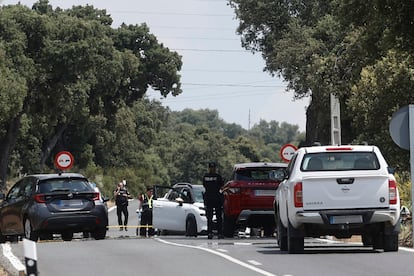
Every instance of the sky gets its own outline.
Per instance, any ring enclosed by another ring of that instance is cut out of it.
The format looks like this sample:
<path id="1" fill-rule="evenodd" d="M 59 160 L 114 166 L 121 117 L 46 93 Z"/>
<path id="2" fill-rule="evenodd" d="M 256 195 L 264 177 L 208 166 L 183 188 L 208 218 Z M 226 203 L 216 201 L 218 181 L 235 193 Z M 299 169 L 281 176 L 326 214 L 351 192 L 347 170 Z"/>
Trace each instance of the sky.
<path id="1" fill-rule="evenodd" d="M 261 120 L 283 122 L 299 126 L 299 131 L 305 131 L 306 119 L 306 108 L 309 103 L 309 98 L 294 100 L 292 91 L 286 92 L 286 82 L 263 71 L 265 64 L 260 53 L 252 53 L 241 47 L 241 37 L 235 32 L 239 23 L 235 17 L 234 10 L 227 4 L 227 0 L 84 0 L 48 0 L 53 8 L 59 7 L 65 9 L 70 8 L 74 5 L 92 5 L 96 8 L 105 9 L 114 21 L 112 26 L 116 28 L 123 23 L 135 25 L 145 23 L 161 43 L 172 51 L 178 52 L 182 57 L 183 65 L 180 72 L 183 93 L 175 97 L 169 95 L 163 99 L 158 92 L 151 90 L 146 93 L 149 98 L 161 101 L 163 105 L 174 111 L 180 111 L 187 108 L 196 110 L 203 109 L 217 110 L 220 118 L 229 123 L 236 123 L 247 129 L 251 128 Z M 37 1 L 29 0 L 0 0 L 0 4 L 9 5 L 20 3 L 31 7 Z"/>

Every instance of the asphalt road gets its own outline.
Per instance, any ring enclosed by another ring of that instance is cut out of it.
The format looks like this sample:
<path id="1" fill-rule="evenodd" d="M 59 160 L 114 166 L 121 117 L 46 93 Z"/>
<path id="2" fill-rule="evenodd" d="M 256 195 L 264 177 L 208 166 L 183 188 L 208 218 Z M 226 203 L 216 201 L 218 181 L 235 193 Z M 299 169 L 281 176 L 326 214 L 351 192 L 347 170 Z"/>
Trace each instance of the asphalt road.
<path id="1" fill-rule="evenodd" d="M 129 208 L 130 214 L 129 231 L 119 231 L 116 221 L 116 215 L 114 211 L 110 211 L 110 227 L 105 240 L 95 240 L 78 236 L 71 242 L 64 242 L 57 238 L 53 241 L 41 242 L 36 244 L 38 259 L 38 265 L 39 275 L 184 275 L 235 275 L 239 276 L 250 275 L 284 276 L 341 275 L 347 276 L 382 275 L 412 275 L 414 268 L 414 250 L 400 248 L 400 252 L 392 252 L 386 253 L 365 248 L 360 244 L 345 244 L 327 240 L 307 239 L 304 254 L 291 255 L 284 252 L 280 252 L 275 239 L 249 237 L 218 240 L 209 240 L 204 236 L 195 237 L 173 236 L 164 236 L 149 238 L 137 237 L 135 231 L 138 221 L 135 211 L 137 202 L 132 201 Z M 8 245 L 13 253 L 24 265 L 23 246 L 21 242 Z"/>

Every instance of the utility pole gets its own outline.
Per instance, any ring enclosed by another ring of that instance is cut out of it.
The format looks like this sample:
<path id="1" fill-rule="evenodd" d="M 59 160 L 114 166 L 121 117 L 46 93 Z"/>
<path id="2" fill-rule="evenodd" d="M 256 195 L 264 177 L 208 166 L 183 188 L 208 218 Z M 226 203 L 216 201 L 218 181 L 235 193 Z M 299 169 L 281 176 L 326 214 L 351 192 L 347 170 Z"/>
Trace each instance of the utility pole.
<path id="1" fill-rule="evenodd" d="M 334 145 L 341 145 L 341 127 L 340 108 L 340 104 L 339 100 L 335 95 L 331 94 L 330 95 L 330 99 L 331 119 L 331 144 Z"/>
<path id="2" fill-rule="evenodd" d="M 249 108 L 248 121 L 248 130 L 250 130 L 250 125 L 251 121 L 250 114 L 250 110 Z"/>

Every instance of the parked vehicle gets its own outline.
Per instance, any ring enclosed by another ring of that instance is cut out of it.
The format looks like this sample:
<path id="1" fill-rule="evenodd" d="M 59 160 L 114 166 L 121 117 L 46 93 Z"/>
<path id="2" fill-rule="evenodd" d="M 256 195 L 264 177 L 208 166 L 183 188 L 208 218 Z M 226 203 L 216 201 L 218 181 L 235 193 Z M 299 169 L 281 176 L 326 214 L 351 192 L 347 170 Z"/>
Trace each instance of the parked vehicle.
<path id="1" fill-rule="evenodd" d="M 226 183 L 223 188 L 224 200 L 223 234 L 227 237 L 233 237 L 236 230 L 243 227 L 258 228 L 263 228 L 265 236 L 273 236 L 275 229 L 275 225 L 273 209 L 273 204 L 275 192 L 279 184 L 285 175 L 284 171 L 288 165 L 284 163 L 271 163 L 255 162 L 253 163 L 245 163 L 235 164 L 232 175 L 231 180 Z"/>
<path id="2" fill-rule="evenodd" d="M 195 236 L 207 232 L 207 221 L 205 213 L 204 202 L 203 198 L 204 188 L 202 185 L 196 185 L 188 183 L 176 183 L 163 197 L 153 200 L 153 226 L 160 234 L 175 233 L 185 233 L 186 236 Z M 154 187 L 159 191 L 159 187 Z"/>
<path id="3" fill-rule="evenodd" d="M 321 146 L 301 148 L 296 152 L 289 164 L 286 178 L 280 185 L 276 193 L 274 207 L 277 224 L 277 233 L 280 250 L 298 254 L 304 250 L 304 237 L 318 237 L 328 235 L 332 235 L 338 238 L 349 238 L 354 235 L 361 235 L 364 246 L 371 246 L 375 249 L 382 249 L 386 251 L 398 251 L 398 235 L 400 231 L 400 200 L 396 181 L 379 149 L 375 146 L 348 145 L 350 146 Z"/>
<path id="4" fill-rule="evenodd" d="M 19 180 L 9 191 L 7 195 L 1 194 L 0 198 L 4 200 L 0 203 L 0 242 L 4 242 L 8 240 L 14 240 L 19 237 L 24 237 L 34 241 L 41 239 L 49 239 L 53 238 L 53 234 L 61 234 L 62 239 L 66 241 L 71 241 L 75 232 L 90 232 L 95 239 L 104 239 L 106 235 L 108 223 L 108 212 L 104 200 L 100 200 L 100 193 L 95 191 L 89 182 L 87 178 L 79 174 L 71 173 L 62 173 L 60 174 L 39 174 L 26 176 Z"/>

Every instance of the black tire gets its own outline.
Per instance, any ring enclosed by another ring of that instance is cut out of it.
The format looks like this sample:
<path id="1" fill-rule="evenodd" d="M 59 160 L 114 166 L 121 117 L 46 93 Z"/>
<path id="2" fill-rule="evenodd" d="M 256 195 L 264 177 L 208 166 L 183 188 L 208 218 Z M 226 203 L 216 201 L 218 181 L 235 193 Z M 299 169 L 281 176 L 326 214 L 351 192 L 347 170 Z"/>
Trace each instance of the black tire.
<path id="1" fill-rule="evenodd" d="M 62 233 L 61 234 L 62 240 L 65 241 L 71 241 L 73 238 L 73 232 L 64 232 Z"/>
<path id="2" fill-rule="evenodd" d="M 373 245 L 373 240 L 371 235 L 367 234 L 362 234 L 361 239 L 364 247 L 369 247 Z"/>
<path id="3" fill-rule="evenodd" d="M 186 232 L 186 236 L 198 237 L 197 236 L 197 225 L 196 220 L 194 216 L 191 215 L 187 217 L 186 222 L 186 228 L 185 226 Z"/>
<path id="4" fill-rule="evenodd" d="M 275 232 L 275 226 L 271 225 L 266 225 L 263 230 L 264 234 L 263 232 L 264 237 L 273 237 Z"/>
<path id="5" fill-rule="evenodd" d="M 384 235 L 384 243 L 383 241 L 384 248 L 383 246 L 384 252 L 397 252 L 399 248 L 399 238 L 398 234 L 393 234 L 389 235 Z"/>
<path id="6" fill-rule="evenodd" d="M 223 235 L 228 238 L 230 238 L 234 237 L 235 227 L 235 219 L 229 217 L 225 215 L 224 214 L 223 221 Z"/>
<path id="7" fill-rule="evenodd" d="M 6 238 L 1 232 L 0 230 L 0 243 L 5 243 L 6 242 Z"/>
<path id="8" fill-rule="evenodd" d="M 24 221 L 24 237 L 27 239 L 37 242 L 39 238 L 39 236 L 38 232 L 34 231 L 31 223 L 29 219 L 27 217 Z"/>
<path id="9" fill-rule="evenodd" d="M 93 232 L 92 233 L 92 237 L 96 240 L 100 240 L 105 239 L 107 230 L 106 228 L 99 228 Z"/>
<path id="10" fill-rule="evenodd" d="M 288 248 L 288 253 L 290 254 L 294 254 L 303 253 L 304 249 L 304 237 L 296 236 L 292 235 L 295 230 L 292 225 L 291 226 L 289 222 L 289 226 L 287 232 L 288 232 L 287 236 L 288 236 L 287 240 Z"/>
<path id="11" fill-rule="evenodd" d="M 43 234 L 39 234 L 39 239 L 42 240 L 53 240 L 53 234 L 51 233 L 45 233 Z"/>
<path id="12" fill-rule="evenodd" d="M 287 230 L 283 225 L 281 221 L 279 213 L 277 215 L 277 239 L 279 247 L 281 251 L 287 251 L 288 249 Z"/>

